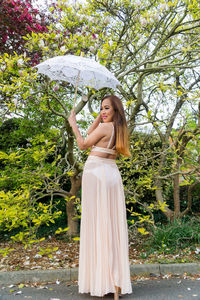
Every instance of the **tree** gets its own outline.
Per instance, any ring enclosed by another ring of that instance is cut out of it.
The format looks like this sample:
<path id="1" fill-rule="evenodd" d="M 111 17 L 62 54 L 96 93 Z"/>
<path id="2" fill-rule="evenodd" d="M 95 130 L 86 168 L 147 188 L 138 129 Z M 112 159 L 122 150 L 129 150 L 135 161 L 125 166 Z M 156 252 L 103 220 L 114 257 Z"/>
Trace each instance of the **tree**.
<path id="1" fill-rule="evenodd" d="M 187 120 L 183 126 L 177 131 L 172 133 L 171 138 L 171 142 L 174 153 L 173 177 L 174 195 L 174 213 L 176 217 L 180 217 L 188 213 L 188 212 L 192 213 L 192 192 L 199 183 L 200 179 L 200 170 L 199 166 L 200 158 L 199 151 L 200 147 L 199 143 L 200 127 L 200 113 L 198 113 L 198 119 L 196 123 L 190 116 L 190 122 Z M 187 207 L 181 212 L 180 186 L 188 186 L 187 199 Z"/>
<path id="2" fill-rule="evenodd" d="M 108 1 L 95 0 L 89 1 L 92 9 L 108 15 L 110 19 L 110 28 L 107 32 L 108 43 L 102 46 L 98 53 L 98 57 L 105 61 L 107 66 L 114 71 L 118 78 L 122 83 L 120 90 L 122 96 L 127 100 L 130 130 L 132 131 L 139 126 L 150 124 L 159 137 L 162 145 L 159 155 L 159 167 L 154 169 L 152 177 L 154 183 L 156 200 L 158 204 L 165 204 L 165 213 L 168 218 L 173 218 L 174 212 L 165 203 L 163 189 L 165 182 L 166 162 L 171 154 L 171 150 L 169 146 L 169 137 L 186 103 L 191 103 L 195 104 L 197 98 L 200 76 L 197 66 L 199 65 L 199 35 L 200 27 L 199 22 L 200 18 L 199 7 L 199 2 L 195 1 L 179 1 L 160 3 L 160 1 L 137 1 L 133 3 L 130 1 Z M 174 186 L 175 191 L 178 188 Z"/>

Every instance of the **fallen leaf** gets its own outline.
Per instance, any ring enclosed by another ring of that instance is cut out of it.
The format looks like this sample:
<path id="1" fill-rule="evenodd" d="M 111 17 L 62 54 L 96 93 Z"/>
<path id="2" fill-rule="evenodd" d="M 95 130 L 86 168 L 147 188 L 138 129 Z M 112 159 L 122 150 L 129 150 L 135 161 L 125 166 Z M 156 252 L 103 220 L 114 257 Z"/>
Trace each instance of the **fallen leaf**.
<path id="1" fill-rule="evenodd" d="M 38 254 L 37 254 L 33 257 L 36 258 L 42 258 L 42 255 Z"/>
<path id="2" fill-rule="evenodd" d="M 16 291 L 18 292 L 14 293 L 14 295 L 18 295 L 22 294 L 22 291 Z"/>
<path id="3" fill-rule="evenodd" d="M 39 286 L 36 288 L 41 289 L 48 289 L 48 286 Z"/>
<path id="4" fill-rule="evenodd" d="M 178 284 L 182 283 L 181 282 L 181 280 L 176 283 Z"/>

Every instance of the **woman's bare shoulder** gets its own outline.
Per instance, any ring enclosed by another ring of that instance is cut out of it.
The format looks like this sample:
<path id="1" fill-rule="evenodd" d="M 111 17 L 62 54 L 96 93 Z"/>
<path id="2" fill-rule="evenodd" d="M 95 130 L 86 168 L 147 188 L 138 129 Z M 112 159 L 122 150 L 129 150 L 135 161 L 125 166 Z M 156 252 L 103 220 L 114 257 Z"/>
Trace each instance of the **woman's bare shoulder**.
<path id="1" fill-rule="evenodd" d="M 107 123 L 102 123 L 98 124 L 101 126 L 98 126 L 98 131 L 105 135 L 109 134 L 111 129 L 111 122 Z"/>
<path id="2" fill-rule="evenodd" d="M 99 127 L 105 128 L 106 128 L 106 129 L 111 127 L 112 126 L 112 122 L 108 122 L 106 123 L 102 123 L 98 124 L 101 126 Z"/>

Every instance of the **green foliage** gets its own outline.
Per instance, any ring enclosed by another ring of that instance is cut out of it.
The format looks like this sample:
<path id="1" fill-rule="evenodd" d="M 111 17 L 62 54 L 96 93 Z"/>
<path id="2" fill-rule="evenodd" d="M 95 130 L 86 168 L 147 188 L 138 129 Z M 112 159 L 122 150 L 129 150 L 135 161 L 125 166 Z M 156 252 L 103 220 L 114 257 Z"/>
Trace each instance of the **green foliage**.
<path id="1" fill-rule="evenodd" d="M 45 135 L 47 139 L 51 138 L 52 135 L 50 130 L 51 124 L 48 119 L 44 119 L 41 114 L 36 115 L 34 117 L 32 113 L 32 117 L 26 116 L 22 118 L 10 118 L 4 121 L 0 127 L 0 150 L 3 151 L 7 151 L 12 149 L 15 151 L 16 148 L 28 148 L 30 145 L 29 140 L 33 138 L 39 134 L 45 134 Z"/>
<path id="2" fill-rule="evenodd" d="M 54 247 L 53 249 L 51 248 L 43 248 L 39 247 L 39 251 L 40 250 L 38 254 L 44 256 L 42 255 L 46 255 L 50 258 L 54 258 L 53 257 L 52 253 L 58 250 L 58 247 Z"/>
<path id="3" fill-rule="evenodd" d="M 152 134 L 152 135 L 147 134 L 143 133 L 134 133 L 131 137 L 131 158 L 121 157 L 118 163 L 123 179 L 127 192 L 128 194 L 128 190 L 132 191 L 137 190 L 137 193 L 135 193 L 136 199 L 139 195 L 139 200 L 145 199 L 148 201 L 152 202 L 152 199 L 154 199 L 154 193 L 150 192 L 154 190 L 154 173 L 158 165 L 158 161 L 157 154 L 159 153 L 161 145 L 157 136 Z M 147 197 L 147 193 L 149 193 Z"/>
<path id="4" fill-rule="evenodd" d="M 12 249 L 8 247 L 7 247 L 2 250 L 0 250 L 0 254 L 1 252 L 4 258 L 5 257 L 11 253 L 14 249 Z"/>
<path id="5" fill-rule="evenodd" d="M 58 219 L 62 213 L 59 209 L 54 209 L 54 206 L 57 206 L 57 200 L 53 202 L 53 198 L 51 197 L 44 201 L 45 197 L 44 191 L 48 189 L 51 196 L 51 189 L 55 188 L 59 185 L 51 180 L 56 168 L 59 173 L 58 163 L 60 159 L 59 155 L 54 158 L 52 155 L 55 151 L 55 142 L 46 139 L 48 138 L 42 134 L 29 140 L 30 146 L 27 148 L 21 148 L 15 152 L 11 150 L 7 152 L 0 151 L 0 160 L 4 168 L 1 172 L 1 178 L 0 185 L 5 189 L 0 191 L 0 225 L 1 231 L 5 232 L 9 231 L 14 232 L 17 228 L 17 233 L 11 237 L 12 240 L 22 242 L 27 246 L 38 240 L 36 236 L 39 228 L 44 224 L 48 226 L 55 223 L 55 219 Z M 57 131 L 53 130 L 51 132 L 51 139 L 57 135 Z"/>
<path id="6" fill-rule="evenodd" d="M 37 201 L 30 195 L 30 191 L 26 189 L 13 192 L 10 191 L 6 193 L 7 192 L 0 191 L 0 227 L 3 232 L 9 231 L 13 231 L 13 229 L 18 229 L 18 233 L 11 237 L 12 240 L 16 242 L 23 242 L 26 246 L 39 241 L 36 237 L 37 229 L 43 224 L 50 225 L 51 223 L 55 223 L 55 219 L 59 217 L 62 212 L 58 211 L 52 212 L 52 205 L 44 203 Z"/>
<path id="7" fill-rule="evenodd" d="M 142 133 L 133 133 L 131 141 L 131 158 L 120 157 L 118 164 L 123 180 L 123 184 L 124 184 L 128 207 L 133 207 L 133 211 L 139 213 L 150 210 L 157 209 L 156 205 L 151 204 L 156 201 L 155 200 L 154 174 L 158 165 L 158 154 L 160 150 L 160 143 L 158 137 L 155 135 L 150 135 Z"/>
<path id="8" fill-rule="evenodd" d="M 158 166 L 159 156 L 158 154 L 160 150 L 161 144 L 157 136 L 152 134 L 151 135 L 139 132 L 132 134 L 131 145 L 131 157 L 129 158 L 122 157 L 117 161 L 122 176 L 126 197 L 126 201 L 129 229 L 136 228 L 141 235 L 148 235 L 148 229 L 158 218 L 159 211 L 165 212 L 166 202 L 161 203 L 156 201 L 154 179 Z"/>
<path id="9" fill-rule="evenodd" d="M 17 189 L 28 189 L 32 194 L 33 191 L 38 192 L 43 188 L 44 184 L 44 178 L 48 179 L 53 173 L 56 168 L 56 164 L 60 159 L 60 155 L 54 159 L 52 156 L 54 154 L 56 145 L 52 138 L 57 137 L 57 131 L 51 130 L 49 133 L 49 139 L 51 135 L 51 140 L 48 140 L 48 134 L 40 134 L 29 140 L 29 146 L 26 148 L 19 148 L 14 151 L 12 149 L 8 149 L 7 153 L 3 151 L 0 152 L 0 160 L 2 165 L 0 187 L 10 190 Z"/>
<path id="10" fill-rule="evenodd" d="M 160 253 L 172 253 L 176 249 L 182 249 L 186 247 L 189 247 L 196 244 L 200 244 L 200 218 L 196 218 L 192 217 L 191 219 L 187 218 L 188 219 L 177 219 L 167 224 L 159 225 L 156 227 L 152 227 L 152 234 L 150 239 L 148 242 L 148 246 L 152 251 L 156 250 Z"/>

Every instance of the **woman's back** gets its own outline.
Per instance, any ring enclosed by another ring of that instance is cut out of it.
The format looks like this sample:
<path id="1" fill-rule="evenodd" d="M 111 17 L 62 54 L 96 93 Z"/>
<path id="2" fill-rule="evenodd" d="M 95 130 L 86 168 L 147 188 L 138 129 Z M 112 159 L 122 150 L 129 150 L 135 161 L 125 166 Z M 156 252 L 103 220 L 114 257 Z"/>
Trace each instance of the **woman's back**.
<path id="1" fill-rule="evenodd" d="M 116 150 L 114 150 L 115 146 L 115 135 L 114 126 L 112 122 L 110 122 L 102 125 L 105 127 L 106 127 L 106 135 L 104 136 L 92 147 L 90 156 L 91 155 L 98 156 L 100 157 L 114 159 L 116 158 Z"/>

